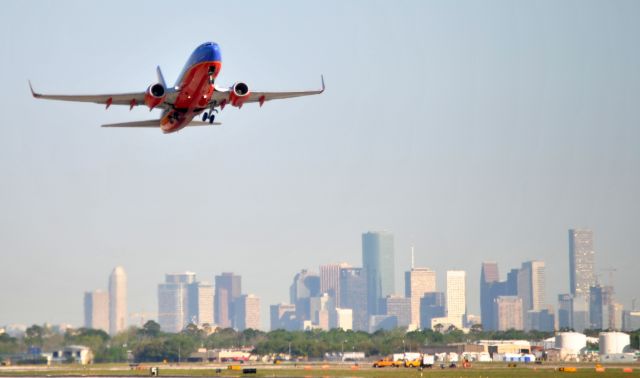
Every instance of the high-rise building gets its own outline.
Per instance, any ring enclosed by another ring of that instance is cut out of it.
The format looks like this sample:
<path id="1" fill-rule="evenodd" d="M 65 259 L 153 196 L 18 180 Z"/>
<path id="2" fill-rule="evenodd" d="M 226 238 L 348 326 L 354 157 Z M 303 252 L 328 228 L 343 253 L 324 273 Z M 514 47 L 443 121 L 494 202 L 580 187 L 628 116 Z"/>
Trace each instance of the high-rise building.
<path id="1" fill-rule="evenodd" d="M 495 305 L 494 304 L 496 298 L 500 296 L 515 296 L 518 292 L 518 281 L 519 269 L 512 269 L 507 275 L 507 281 L 499 281 L 499 272 L 497 263 L 493 262 L 486 262 L 482 264 L 480 288 L 481 296 L 481 322 L 485 331 L 497 330 L 497 316 L 494 312 Z"/>
<path id="2" fill-rule="evenodd" d="M 518 274 L 518 294 L 523 300 L 523 310 L 528 311 L 532 310 L 537 311 L 544 309 L 545 305 L 545 265 L 543 261 L 530 261 L 528 262 L 524 262 Z"/>
<path id="3" fill-rule="evenodd" d="M 102 330 L 108 333 L 109 331 L 109 294 L 101 290 L 96 290 L 91 292 L 86 292 L 84 295 L 84 309 L 85 327 L 91 329 Z"/>
<path id="4" fill-rule="evenodd" d="M 296 310 L 294 304 L 280 303 L 282 304 L 270 305 L 270 315 L 271 331 L 279 329 L 283 329 L 289 331 L 293 331 L 299 329 L 298 324 L 296 320 Z"/>
<path id="5" fill-rule="evenodd" d="M 213 288 L 210 283 L 202 282 L 197 282 L 195 273 L 191 272 L 174 274 L 165 274 L 165 282 L 158 285 L 158 321 L 163 331 L 168 332 L 179 332 L 185 328 L 188 324 L 193 324 L 201 326 L 205 324 L 213 325 Z"/>
<path id="6" fill-rule="evenodd" d="M 195 273 L 189 272 L 178 274 L 166 274 L 164 283 L 158 285 L 158 321 L 163 331 L 175 333 L 181 331 L 186 325 L 190 323 L 189 316 L 189 286 L 196 281 Z"/>
<path id="7" fill-rule="evenodd" d="M 425 293 L 436 291 L 436 272 L 428 268 L 413 268 L 409 271 L 405 272 L 405 297 L 410 298 L 411 310 L 411 316 L 410 323 L 419 326 L 421 321 L 420 304 L 421 299 Z"/>
<path id="8" fill-rule="evenodd" d="M 389 316 L 393 316 L 397 318 L 396 327 L 406 327 L 413 322 L 411 322 L 411 300 L 412 299 L 394 295 L 389 295 L 384 299 L 385 309 L 385 315 Z M 416 326 L 420 323 L 414 323 Z"/>
<path id="9" fill-rule="evenodd" d="M 327 293 L 323 293 L 322 295 L 310 298 L 310 307 L 311 317 L 312 323 L 320 329 L 325 330 L 329 330 L 330 324 L 330 315 L 335 307 L 335 303 L 333 297 L 329 296 Z"/>
<path id="10" fill-rule="evenodd" d="M 421 317 L 420 324 L 420 328 L 431 328 L 432 324 L 432 319 L 445 317 L 446 311 L 445 292 L 431 292 L 429 293 L 425 293 L 421 299 L 420 303 L 421 309 L 420 313 Z"/>
<path id="11" fill-rule="evenodd" d="M 497 330 L 504 331 L 511 329 L 519 330 L 523 330 L 523 317 L 522 298 L 515 296 L 500 296 L 494 300 L 494 312 L 497 316 Z"/>
<path id="12" fill-rule="evenodd" d="M 335 308 L 333 313 L 331 314 L 330 321 L 330 328 L 335 328 L 345 330 L 345 331 L 353 329 L 353 310 L 345 308 Z"/>
<path id="13" fill-rule="evenodd" d="M 631 310 L 629 311 L 623 311 L 623 325 L 622 327 L 623 331 L 630 332 L 640 329 L 640 311 L 635 311 Z"/>
<path id="14" fill-rule="evenodd" d="M 615 316 L 612 317 L 611 310 L 615 303 L 613 301 L 613 288 L 610 286 L 603 286 L 597 285 L 590 288 L 589 303 L 589 321 L 591 329 L 615 329 Z"/>
<path id="15" fill-rule="evenodd" d="M 569 249 L 570 287 L 571 293 L 575 296 L 581 295 L 588 296 L 590 291 L 590 287 L 595 286 L 597 282 L 594 265 L 595 254 L 593 243 L 593 234 L 592 230 L 586 229 L 569 229 Z"/>
<path id="16" fill-rule="evenodd" d="M 590 327 L 589 311 L 590 303 L 589 295 L 591 287 L 597 285 L 597 279 L 594 265 L 595 255 L 593 239 L 593 231 L 588 229 L 570 229 L 568 232 L 569 244 L 569 265 L 570 291 L 573 297 L 572 302 L 573 306 L 572 323 L 572 328 L 579 332 Z"/>
<path id="17" fill-rule="evenodd" d="M 238 331 L 242 331 L 246 329 L 251 329 L 260 330 L 260 301 L 258 297 L 252 294 L 248 294 L 246 295 L 242 295 L 235 300 L 234 313 L 235 317 L 234 322 L 234 326 Z"/>
<path id="18" fill-rule="evenodd" d="M 539 323 L 538 321 L 529 317 L 529 315 L 538 316 L 538 312 L 545 309 L 545 266 L 543 261 L 529 261 L 523 263 L 521 268 L 518 272 L 517 283 L 518 288 L 517 295 L 522 298 L 522 302 L 524 325 L 524 329 L 528 331 L 533 329 L 534 323 Z"/>
<path id="19" fill-rule="evenodd" d="M 368 315 L 367 274 L 365 269 L 361 268 L 341 268 L 340 273 L 340 288 L 341 308 L 348 308 L 352 309 L 352 324 L 354 330 L 368 331 Z"/>
<path id="20" fill-rule="evenodd" d="M 494 322 L 494 316 L 493 311 L 494 305 L 493 301 L 497 297 L 494 292 L 496 287 L 499 283 L 499 271 L 497 262 L 483 262 L 481 270 L 480 287 L 480 299 L 481 319 L 484 330 L 491 330 L 495 329 Z M 501 293 L 498 295 L 506 295 Z"/>
<path id="21" fill-rule="evenodd" d="M 446 278 L 447 289 L 446 294 L 447 317 L 449 318 L 451 324 L 455 325 L 460 330 L 463 326 L 463 320 L 466 314 L 466 271 L 447 271 Z"/>
<path id="22" fill-rule="evenodd" d="M 241 296 L 241 276 L 226 272 L 218 276 L 215 276 L 215 323 L 222 328 L 229 328 L 233 326 L 232 322 L 234 318 L 234 301 Z"/>
<path id="23" fill-rule="evenodd" d="M 572 328 L 573 320 L 573 299 L 572 295 L 567 293 L 568 294 L 558 294 L 558 326 L 559 330 L 567 330 Z"/>
<path id="24" fill-rule="evenodd" d="M 189 305 L 189 321 L 200 326 L 207 325 L 211 326 L 215 324 L 214 315 L 214 289 L 210 282 L 202 281 L 204 282 L 197 282 L 191 285 L 189 289 L 190 302 Z M 192 297 L 195 300 L 191 300 Z"/>
<path id="25" fill-rule="evenodd" d="M 320 293 L 326 293 L 330 296 L 334 298 L 335 305 L 339 307 L 340 301 L 339 293 L 340 293 L 339 285 L 340 283 L 340 269 L 343 268 L 349 267 L 349 264 L 345 263 L 341 263 L 339 264 L 332 264 L 320 265 L 319 269 L 320 273 Z"/>
<path id="26" fill-rule="evenodd" d="M 113 270 L 109 278 L 109 334 L 114 335 L 125 330 L 127 326 L 127 278 L 123 266 L 116 266 Z"/>
<path id="27" fill-rule="evenodd" d="M 310 299 L 312 297 L 318 296 L 320 293 L 320 276 L 305 269 L 304 269 L 295 275 L 291 286 L 290 287 L 290 302 L 296 305 L 296 314 L 298 321 L 302 322 L 307 320 L 311 320 Z"/>
<path id="28" fill-rule="evenodd" d="M 383 299 L 390 295 L 395 294 L 395 273 L 394 241 L 393 234 L 383 231 L 381 232 L 369 232 L 362 234 L 362 249 L 363 267 L 366 271 L 367 280 L 368 310 L 368 315 L 384 314 Z"/>

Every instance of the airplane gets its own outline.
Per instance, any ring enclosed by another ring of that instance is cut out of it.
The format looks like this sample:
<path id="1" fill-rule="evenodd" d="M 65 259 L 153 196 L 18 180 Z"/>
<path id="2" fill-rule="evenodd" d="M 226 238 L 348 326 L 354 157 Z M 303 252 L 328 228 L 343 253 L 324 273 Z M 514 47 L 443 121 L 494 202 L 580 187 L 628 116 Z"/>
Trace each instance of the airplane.
<path id="1" fill-rule="evenodd" d="M 324 78 L 321 76 L 322 89 L 292 92 L 267 92 L 251 91 L 245 82 L 237 82 L 227 89 L 214 84 L 222 66 L 220 48 L 218 44 L 213 42 L 206 42 L 197 47 L 190 56 L 173 87 L 168 87 L 159 66 L 157 68 L 157 83 L 152 84 L 143 92 L 91 95 L 56 95 L 37 93 L 29 81 L 30 89 L 33 97 L 41 99 L 96 103 L 105 105 L 107 110 L 111 105 L 127 105 L 132 109 L 136 106 L 144 104 L 151 110 L 162 109 L 162 116 L 158 119 L 109 124 L 102 125 L 102 127 L 158 127 L 165 133 L 175 132 L 187 126 L 220 125 L 215 120 L 216 113 L 229 105 L 240 108 L 246 103 L 257 103 L 261 106 L 267 101 L 320 94 L 325 90 Z M 202 113 L 202 122 L 193 119 Z"/>

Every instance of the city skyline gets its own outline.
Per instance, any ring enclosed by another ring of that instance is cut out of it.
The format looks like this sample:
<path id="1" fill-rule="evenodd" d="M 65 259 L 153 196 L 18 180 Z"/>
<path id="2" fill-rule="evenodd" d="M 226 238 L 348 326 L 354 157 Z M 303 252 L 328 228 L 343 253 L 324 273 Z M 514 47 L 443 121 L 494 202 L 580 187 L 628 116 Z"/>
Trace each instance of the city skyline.
<path id="1" fill-rule="evenodd" d="M 394 233 L 395 293 L 403 289 L 402 275 L 410 268 L 410 248 L 415 245 L 415 265 L 437 271 L 437 287 L 444 292 L 446 270 L 466 270 L 468 285 L 478 285 L 481 261 L 499 261 L 503 274 L 527 261 L 545 261 L 546 303 L 557 306 L 557 295 L 571 292 L 568 281 L 567 229 L 594 229 L 595 273 L 605 285 L 610 267 L 615 271 L 616 300 L 629 309 L 637 293 L 634 269 L 640 237 L 636 230 L 640 188 L 640 110 L 638 101 L 640 50 L 634 48 L 640 31 L 638 1 L 619 1 L 460 2 L 410 1 L 392 5 L 383 1 L 257 4 L 223 3 L 216 7 L 216 25 L 193 29 L 189 20 L 173 20 L 175 32 L 143 43 L 128 34 L 149 19 L 166 19 L 169 3 L 115 1 L 88 5 L 66 0 L 39 7 L 26 1 L 2 2 L 0 36 L 6 57 L 0 64 L 6 75 L 2 100 L 9 110 L 0 144 L 0 209 L 0 248 L 7 268 L 0 277 L 0 323 L 82 323 L 83 291 L 105 287 L 105 278 L 115 265 L 127 268 L 129 313 L 146 313 L 157 309 L 156 291 L 164 273 L 190 271 L 210 283 L 220 271 L 242 274 L 244 292 L 260 295 L 262 324 L 268 325 L 267 304 L 286 302 L 293 273 L 331 263 L 361 264 L 361 232 L 387 229 Z M 27 79 L 40 91 L 79 93 L 144 90 L 156 81 L 155 66 L 160 65 L 167 78 L 177 77 L 192 49 L 205 41 L 218 42 L 225 62 L 215 85 L 226 87 L 243 80 L 253 91 L 315 88 L 322 73 L 327 87 L 322 96 L 222 110 L 222 127 L 189 129 L 169 136 L 143 129 L 125 130 L 102 129 L 98 125 L 158 116 L 146 110 L 39 101 L 31 98 Z M 476 293 L 468 292 L 468 313 L 480 313 Z M 247 29 L 237 33 L 237 14 L 242 14 Z M 195 0 L 193 7 L 205 9 L 210 3 Z M 371 63 L 386 56 L 384 67 Z M 328 19 L 333 27 L 320 33 Z"/>
<path id="2" fill-rule="evenodd" d="M 369 332 L 397 327 L 432 327 L 436 324 L 451 324 L 459 328 L 470 326 L 471 315 L 467 310 L 466 271 L 446 270 L 446 292 L 436 292 L 436 272 L 428 268 L 415 268 L 412 255 L 412 269 L 405 272 L 405 295 L 388 294 L 381 302 L 383 310 L 368 308 L 366 303 L 368 282 L 365 268 L 353 267 L 345 263 L 327 263 L 319 266 L 321 276 L 305 268 L 294 275 L 292 284 L 289 288 L 290 303 L 270 304 L 270 325 L 290 330 L 318 328 L 327 330 L 341 323 Z M 511 327 L 520 327 L 525 330 L 548 330 L 564 328 L 605 328 L 620 329 L 624 324 L 625 313 L 632 311 L 614 300 L 614 287 L 592 284 L 589 289 L 586 325 L 572 323 L 584 309 L 575 305 L 575 295 L 559 293 L 557 311 L 545 301 L 545 261 L 534 260 L 522 262 L 521 267 L 510 270 L 505 281 L 501 281 L 497 262 L 482 262 L 480 285 L 477 290 L 483 323 L 486 329 L 506 330 Z M 178 332 L 189 324 L 229 327 L 240 329 L 258 327 L 262 324 L 259 296 L 241 293 L 242 276 L 227 271 L 215 276 L 216 290 L 211 284 L 197 280 L 194 272 L 166 273 L 164 283 L 158 284 L 158 311 L 156 320 L 164 331 Z M 84 327 L 106 329 L 112 334 L 116 333 L 111 326 L 111 317 L 120 318 L 120 328 L 126 313 L 127 283 L 126 274 L 122 266 L 116 266 L 109 276 L 109 293 L 98 289 L 84 293 Z M 214 319 L 214 302 L 224 302 L 233 298 L 226 312 L 231 324 L 218 324 Z M 572 239 L 575 230 L 569 230 L 569 256 L 574 256 L 575 244 Z M 348 323 L 343 323 L 339 318 L 344 310 L 350 311 Z M 489 317 L 484 312 L 484 301 L 493 305 Z M 341 295 L 345 297 L 344 308 L 335 304 Z M 582 233 L 593 239 L 593 231 L 585 228 Z M 363 233 L 362 248 L 369 243 L 363 236 L 376 233 Z M 412 305 L 417 297 L 419 306 L 418 314 Z M 342 294 L 336 292 L 335 287 L 341 287 Z M 363 265 L 369 256 L 363 254 Z M 519 315 L 514 317 L 514 309 L 518 309 Z M 591 251 L 591 259 L 596 255 Z M 411 320 L 419 318 L 417 323 Z"/>

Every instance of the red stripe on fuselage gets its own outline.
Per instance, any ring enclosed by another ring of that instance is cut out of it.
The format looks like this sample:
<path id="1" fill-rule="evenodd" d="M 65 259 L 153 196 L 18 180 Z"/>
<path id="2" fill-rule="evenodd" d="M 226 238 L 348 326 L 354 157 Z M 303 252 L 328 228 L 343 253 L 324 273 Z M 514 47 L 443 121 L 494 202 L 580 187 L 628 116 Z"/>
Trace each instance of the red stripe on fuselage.
<path id="1" fill-rule="evenodd" d="M 209 81 L 209 67 L 215 67 L 214 78 L 218 76 L 222 65 L 221 61 L 205 61 L 193 65 L 187 70 L 178 86 L 179 92 L 174 104 L 174 108 L 163 115 L 161 122 L 161 127 L 164 133 L 169 133 L 179 130 L 187 125 L 193 118 L 196 114 L 195 109 L 199 109 L 206 108 L 214 91 L 214 87 Z M 178 114 L 178 119 L 171 123 L 169 119 L 174 118 L 174 113 Z"/>

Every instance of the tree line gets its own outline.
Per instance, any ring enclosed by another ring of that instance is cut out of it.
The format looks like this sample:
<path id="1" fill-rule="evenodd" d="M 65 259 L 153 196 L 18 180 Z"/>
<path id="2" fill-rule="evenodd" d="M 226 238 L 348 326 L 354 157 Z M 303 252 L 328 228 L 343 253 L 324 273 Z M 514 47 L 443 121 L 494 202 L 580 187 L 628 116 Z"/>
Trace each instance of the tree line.
<path id="1" fill-rule="evenodd" d="M 94 352 L 94 362 L 126 362 L 132 359 L 137 362 L 186 361 L 189 355 L 200 348 L 213 349 L 244 347 L 251 346 L 256 354 L 261 355 L 290 353 L 294 357 L 321 359 L 329 355 L 353 351 L 364 352 L 368 356 L 380 356 L 407 351 L 419 351 L 421 347 L 429 345 L 441 345 L 490 339 L 498 340 L 503 339 L 541 340 L 553 336 L 553 333 L 534 331 L 528 332 L 515 330 L 503 331 L 483 331 L 481 327 L 473 327 L 468 334 L 454 328 L 436 331 L 428 329 L 407 332 L 403 329 L 381 330 L 371 334 L 365 332 L 337 329 L 329 330 L 294 331 L 276 330 L 267 332 L 251 329 L 239 331 L 230 328 L 213 331 L 206 328 L 199 328 L 192 324 L 179 333 L 167 333 L 162 331 L 158 323 L 149 321 L 141 327 L 132 327 L 112 337 L 102 330 L 82 328 L 66 330 L 64 334 L 53 333 L 49 328 L 37 325 L 29 327 L 22 338 L 15 338 L 5 334 L 0 335 L 0 357 L 27 352 L 31 348 L 36 347 L 46 351 L 54 350 L 70 345 L 86 345 Z M 631 334 L 632 347 L 637 349 L 640 336 L 640 329 Z M 597 330 L 590 330 L 587 334 L 597 336 Z"/>

